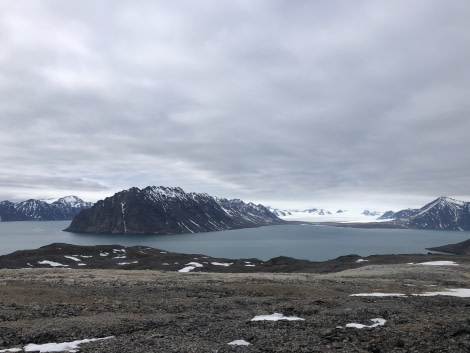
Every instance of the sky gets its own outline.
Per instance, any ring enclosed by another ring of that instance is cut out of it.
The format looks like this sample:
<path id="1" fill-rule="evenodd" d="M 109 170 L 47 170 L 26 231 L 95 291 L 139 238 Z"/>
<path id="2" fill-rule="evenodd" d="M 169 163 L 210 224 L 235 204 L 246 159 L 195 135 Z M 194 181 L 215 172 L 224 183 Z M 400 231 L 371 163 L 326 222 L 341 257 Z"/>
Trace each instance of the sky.
<path id="1" fill-rule="evenodd" d="M 177 186 L 188 192 L 204 192 L 217 197 L 235 198 L 280 208 L 353 207 L 390 209 L 415 208 L 444 195 L 470 202 L 470 117 L 470 2 L 463 0 L 324 1 L 308 0 L 176 0 L 172 1 L 110 0 L 2 0 L 0 4 L 0 200 L 16 201 L 76 195 L 87 201 L 97 201 L 129 187 Z"/>

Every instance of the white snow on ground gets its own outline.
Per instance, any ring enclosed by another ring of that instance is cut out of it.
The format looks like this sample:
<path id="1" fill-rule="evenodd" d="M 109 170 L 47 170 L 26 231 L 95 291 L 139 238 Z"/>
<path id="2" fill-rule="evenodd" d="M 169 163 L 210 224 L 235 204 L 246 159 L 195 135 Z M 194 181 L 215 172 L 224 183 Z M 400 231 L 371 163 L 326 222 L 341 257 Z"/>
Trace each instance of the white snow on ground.
<path id="1" fill-rule="evenodd" d="M 114 259 L 124 259 L 128 257 L 125 255 L 121 256 L 118 256 L 112 258 Z"/>
<path id="2" fill-rule="evenodd" d="M 99 253 L 101 254 L 99 255 L 104 257 L 109 255 L 110 254 L 106 252 L 101 252 L 103 253 Z"/>
<path id="3" fill-rule="evenodd" d="M 8 349 L 0 350 L 0 353 L 13 352 L 23 352 L 21 351 L 30 352 L 61 352 L 65 351 L 72 352 L 78 352 L 79 345 L 85 343 L 101 340 L 110 339 L 115 337 L 113 335 L 108 337 L 79 340 L 71 342 L 56 343 L 36 344 L 30 344 L 26 345 L 23 349 L 19 348 L 12 348 Z"/>
<path id="4" fill-rule="evenodd" d="M 203 267 L 203 265 L 199 263 L 195 262 L 191 262 L 186 264 L 186 267 L 185 267 L 181 269 L 177 271 L 179 272 L 189 272 L 197 268 Z M 175 264 L 177 264 L 176 262 Z"/>
<path id="5" fill-rule="evenodd" d="M 233 345 L 246 346 L 250 345 L 250 343 L 244 340 L 235 340 L 233 341 L 228 343 L 228 345 Z"/>
<path id="6" fill-rule="evenodd" d="M 431 261 L 427 262 L 417 263 L 417 265 L 422 265 L 439 266 L 457 266 L 459 265 L 455 262 L 453 261 Z"/>
<path id="7" fill-rule="evenodd" d="M 195 262 L 191 262 L 186 264 L 187 266 L 191 266 L 198 267 L 198 268 L 203 267 L 203 265 L 199 263 Z"/>
<path id="8" fill-rule="evenodd" d="M 101 340 L 110 339 L 115 337 L 110 335 L 109 337 L 99 338 L 86 339 L 69 342 L 57 343 L 35 344 L 29 344 L 23 347 L 25 352 L 61 352 L 65 351 L 72 352 L 76 352 L 80 344 Z"/>
<path id="9" fill-rule="evenodd" d="M 274 321 L 283 320 L 292 321 L 301 320 L 303 321 L 304 319 L 298 317 L 292 316 L 284 316 L 283 314 L 279 313 L 275 313 L 271 315 L 258 315 L 251 319 L 251 321 Z"/>
<path id="10" fill-rule="evenodd" d="M 434 296 L 441 295 L 445 296 L 464 297 L 470 297 L 470 289 L 461 288 L 458 288 L 454 289 L 447 289 L 444 291 L 431 292 L 427 292 L 419 294 L 414 294 L 412 295 L 419 296 Z"/>
<path id="11" fill-rule="evenodd" d="M 245 267 L 256 267 L 256 265 L 254 264 L 246 264 Z"/>
<path id="12" fill-rule="evenodd" d="M 219 266 L 223 266 L 227 267 L 233 265 L 233 263 L 225 263 L 215 262 L 211 262 L 212 265 Z"/>
<path id="13" fill-rule="evenodd" d="M 77 258 L 78 257 L 64 255 L 64 257 L 72 260 L 77 262 L 81 262 L 81 259 Z"/>
<path id="14" fill-rule="evenodd" d="M 401 293 L 387 293 L 376 292 L 372 293 L 362 293 L 352 294 L 349 296 L 362 296 L 381 297 L 391 297 L 389 296 L 395 297 L 399 297 L 406 296 L 405 294 Z"/>
<path id="15" fill-rule="evenodd" d="M 350 323 L 346 324 L 346 327 L 362 329 L 365 328 L 372 328 L 380 326 L 383 326 L 386 322 L 386 320 L 381 318 L 375 318 L 370 320 L 375 323 L 371 325 L 365 325 L 357 323 Z"/>
<path id="16" fill-rule="evenodd" d="M 56 262 L 45 260 L 41 261 L 38 261 L 38 264 L 45 264 L 49 265 L 53 267 L 68 267 L 68 265 L 66 265 Z"/>
<path id="17" fill-rule="evenodd" d="M 187 266 L 179 270 L 177 271 L 179 272 L 183 272 L 181 273 L 188 272 L 189 272 L 195 269 L 197 267 L 193 266 Z"/>
<path id="18" fill-rule="evenodd" d="M 357 263 L 365 262 L 368 262 L 370 260 L 362 259 L 362 258 L 355 261 Z"/>
<path id="19" fill-rule="evenodd" d="M 77 266 L 86 266 L 86 264 L 82 262 L 77 264 L 79 265 Z"/>

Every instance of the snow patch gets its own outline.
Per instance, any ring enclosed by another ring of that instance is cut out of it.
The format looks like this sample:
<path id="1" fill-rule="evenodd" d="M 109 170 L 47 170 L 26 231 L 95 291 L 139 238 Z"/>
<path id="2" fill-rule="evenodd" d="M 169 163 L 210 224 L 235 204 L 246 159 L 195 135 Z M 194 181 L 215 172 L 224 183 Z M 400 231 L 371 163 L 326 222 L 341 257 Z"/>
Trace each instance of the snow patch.
<path id="1" fill-rule="evenodd" d="M 244 340 L 235 340 L 233 341 L 228 343 L 228 345 L 235 345 L 242 346 L 246 346 L 250 345 L 250 343 Z"/>
<path id="2" fill-rule="evenodd" d="M 421 265 L 436 266 L 458 266 L 458 264 L 456 262 L 452 261 L 431 261 L 427 262 L 417 263 L 417 265 Z"/>
<path id="3" fill-rule="evenodd" d="M 470 289 L 462 288 L 456 288 L 454 289 L 446 289 L 445 291 L 427 292 L 419 294 L 412 294 L 415 296 L 434 296 L 441 295 L 446 296 L 463 297 L 465 298 L 470 297 Z"/>
<path id="4" fill-rule="evenodd" d="M 77 258 L 78 257 L 64 255 L 64 257 L 72 260 L 77 262 L 81 262 L 81 259 Z"/>
<path id="5" fill-rule="evenodd" d="M 211 262 L 212 265 L 218 266 L 222 266 L 227 267 L 233 265 L 233 263 L 225 263 L 215 262 Z"/>
<path id="6" fill-rule="evenodd" d="M 110 254 L 106 252 L 102 252 L 101 251 L 100 256 L 105 257 L 109 255 Z"/>
<path id="7" fill-rule="evenodd" d="M 197 262 L 190 262 L 185 265 L 190 266 L 199 267 L 197 268 L 203 267 L 203 265 Z"/>
<path id="8" fill-rule="evenodd" d="M 370 260 L 363 259 L 361 258 L 355 261 L 357 263 L 365 262 L 368 262 Z"/>
<path id="9" fill-rule="evenodd" d="M 357 323 L 350 323 L 346 324 L 346 327 L 362 329 L 365 328 L 372 328 L 380 326 L 383 326 L 386 322 L 386 320 L 381 318 L 375 318 L 370 320 L 375 323 L 371 325 L 365 325 Z"/>
<path id="10" fill-rule="evenodd" d="M 304 321 L 304 319 L 298 317 L 292 316 L 284 316 L 283 314 L 279 313 L 275 313 L 271 315 L 258 315 L 251 319 L 251 321 L 275 321 L 282 320 L 293 321 L 300 320 Z"/>
<path id="11" fill-rule="evenodd" d="M 388 293 L 374 292 L 372 293 L 362 293 L 352 294 L 349 296 L 356 296 L 373 297 L 401 297 L 406 296 L 405 294 L 401 293 Z"/>
<path id="12" fill-rule="evenodd" d="M 101 340 L 110 339 L 115 337 L 110 335 L 109 337 L 99 338 L 86 339 L 70 342 L 56 343 L 34 344 L 29 344 L 24 347 L 24 352 L 61 352 L 65 351 L 72 352 L 77 352 L 77 350 L 81 344 Z"/>
<path id="13" fill-rule="evenodd" d="M 38 261 L 38 264 L 45 265 L 50 265 L 52 267 L 67 267 L 70 265 L 65 265 L 60 263 L 46 260 L 42 260 L 44 261 Z"/>
<path id="14" fill-rule="evenodd" d="M 199 263 L 195 262 L 191 262 L 186 264 L 186 267 L 185 267 L 181 269 L 177 271 L 179 272 L 189 272 L 197 268 L 203 267 L 203 265 Z M 176 262 L 175 264 L 177 264 Z"/>
<path id="15" fill-rule="evenodd" d="M 181 273 L 189 272 L 195 269 L 197 267 L 192 266 L 188 266 L 183 268 L 179 270 L 177 271 L 179 272 L 183 272 Z"/>

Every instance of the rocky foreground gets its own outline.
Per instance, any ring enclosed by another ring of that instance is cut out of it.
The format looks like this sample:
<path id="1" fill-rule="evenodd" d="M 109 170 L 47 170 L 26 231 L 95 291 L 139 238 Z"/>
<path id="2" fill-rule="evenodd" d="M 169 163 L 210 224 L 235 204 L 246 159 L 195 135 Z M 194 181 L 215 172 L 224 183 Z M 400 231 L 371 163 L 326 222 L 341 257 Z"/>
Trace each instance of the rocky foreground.
<path id="1" fill-rule="evenodd" d="M 308 273 L 229 273 L 193 272 L 210 266 L 196 267 L 190 272 L 151 270 L 95 269 L 73 268 L 37 268 L 0 270 L 0 351 L 46 351 L 58 346 L 45 343 L 62 343 L 101 338 L 91 342 L 76 342 L 76 351 L 87 352 L 359 352 L 470 352 L 470 298 L 454 295 L 468 295 L 470 284 L 470 258 L 461 256 L 441 257 L 434 255 L 407 255 L 403 258 L 382 257 L 368 258 L 344 257 L 340 263 L 350 262 L 350 268 L 335 272 L 325 270 Z M 72 349 L 69 344 L 60 346 L 66 351 Z"/>

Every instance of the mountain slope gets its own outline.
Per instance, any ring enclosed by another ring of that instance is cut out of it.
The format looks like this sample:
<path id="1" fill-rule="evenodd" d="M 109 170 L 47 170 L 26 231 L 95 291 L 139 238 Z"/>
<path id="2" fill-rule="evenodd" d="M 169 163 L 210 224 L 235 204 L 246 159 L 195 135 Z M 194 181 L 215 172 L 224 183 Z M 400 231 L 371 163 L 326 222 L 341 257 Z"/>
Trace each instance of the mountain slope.
<path id="1" fill-rule="evenodd" d="M 32 199 L 16 203 L 5 201 L 0 202 L 0 221 L 6 221 L 47 220 L 70 220 L 81 211 L 92 206 L 92 203 L 84 201 L 75 196 L 67 196 L 50 203 L 45 201 Z"/>
<path id="2" fill-rule="evenodd" d="M 262 205 L 247 204 L 240 200 L 219 199 L 206 194 L 192 193 L 186 193 L 180 188 L 158 187 L 150 186 L 143 189 L 133 188 L 119 192 L 113 196 L 99 201 L 91 208 L 83 211 L 75 217 L 66 231 L 84 233 L 141 234 L 168 234 L 191 233 L 226 230 L 282 223 L 284 222 Z"/>
<path id="3" fill-rule="evenodd" d="M 413 209 L 403 210 L 392 214 L 387 217 L 403 227 L 418 229 L 443 230 L 470 230 L 470 203 L 453 199 L 448 197 L 440 197 L 419 209 Z"/>

